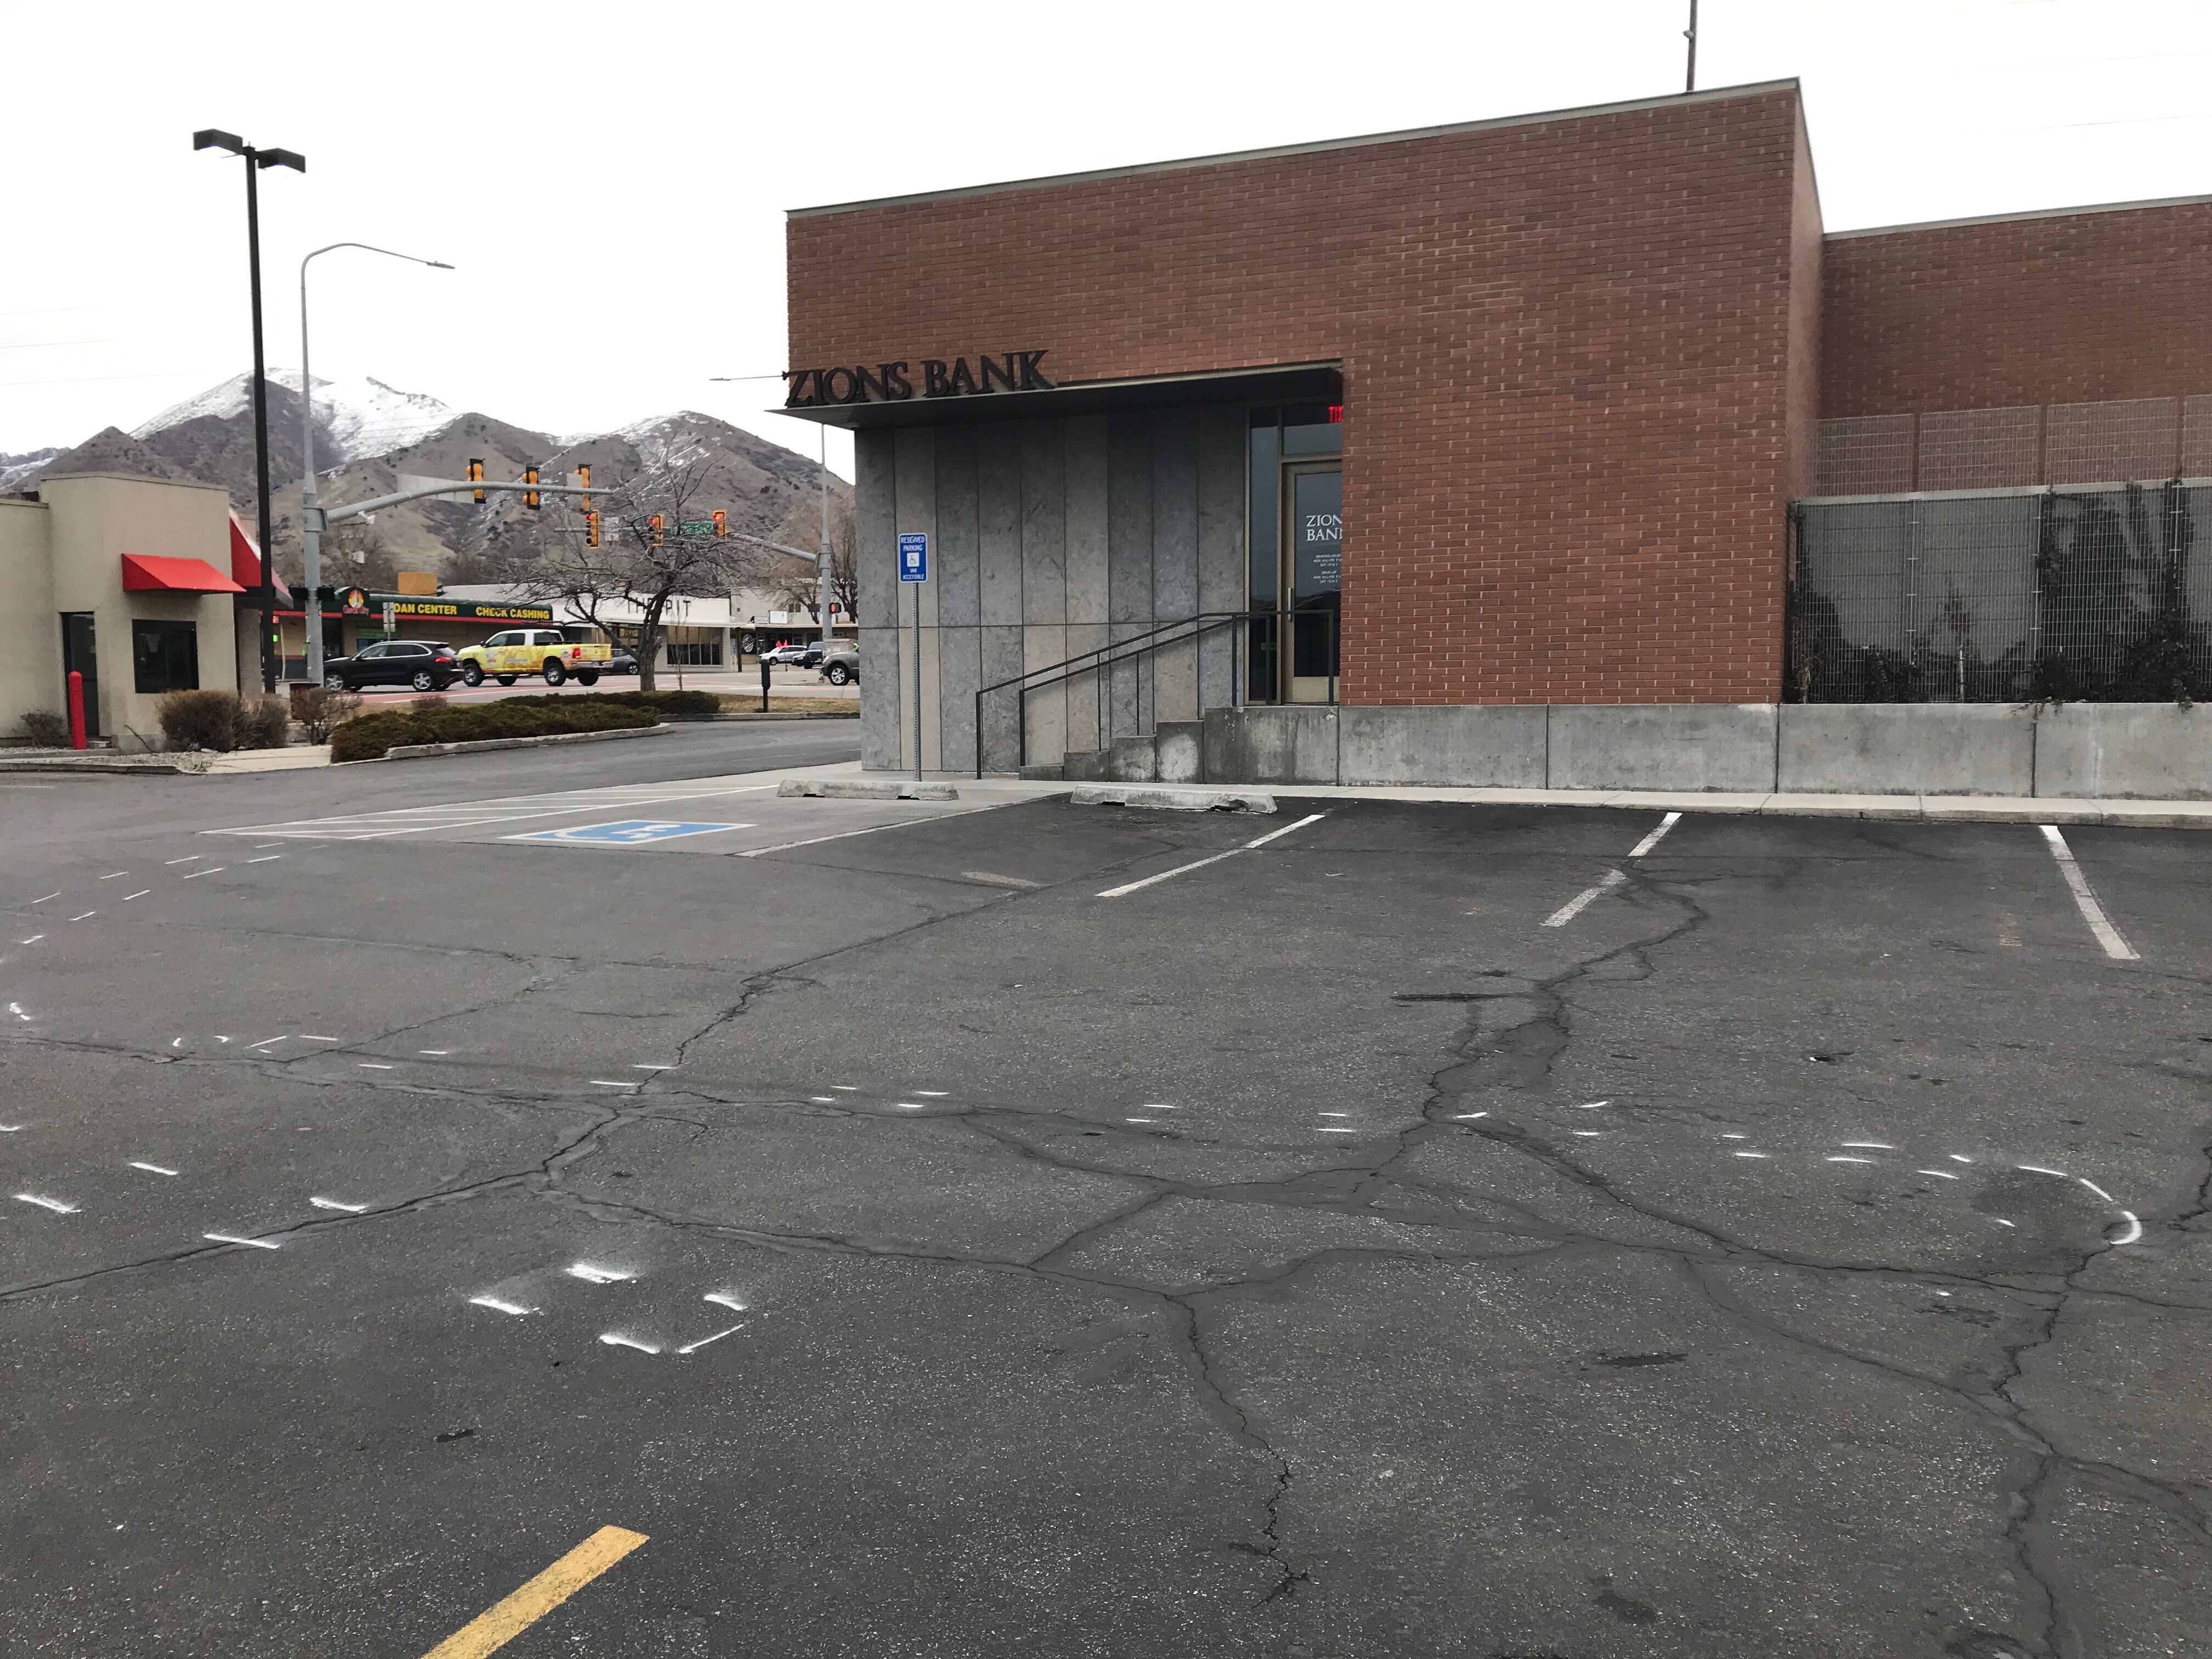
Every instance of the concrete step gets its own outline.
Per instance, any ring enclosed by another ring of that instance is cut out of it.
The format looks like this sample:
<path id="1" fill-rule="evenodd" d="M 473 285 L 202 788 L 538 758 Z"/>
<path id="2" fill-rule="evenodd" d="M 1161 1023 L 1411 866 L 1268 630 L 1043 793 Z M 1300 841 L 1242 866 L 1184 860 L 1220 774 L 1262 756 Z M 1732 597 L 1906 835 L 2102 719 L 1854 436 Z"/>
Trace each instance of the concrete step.
<path id="1" fill-rule="evenodd" d="M 1155 781 L 1158 776 L 1155 738 L 1147 736 L 1114 737 L 1109 752 L 1107 777 L 1115 781 L 1145 783 Z"/>
<path id="2" fill-rule="evenodd" d="M 1101 750 L 1070 750 L 1063 757 L 1061 776 L 1066 781 L 1091 782 L 1108 781 L 1108 751 Z"/>
<path id="3" fill-rule="evenodd" d="M 1024 765 L 1019 769 L 1018 776 L 1022 781 L 1064 781 L 1066 775 L 1064 763 L 1054 762 Z"/>
<path id="4" fill-rule="evenodd" d="M 1154 737 L 1155 781 L 1164 783 L 1187 783 L 1204 781 L 1203 759 L 1205 722 L 1201 720 L 1190 721 L 1164 721 L 1158 723 Z"/>

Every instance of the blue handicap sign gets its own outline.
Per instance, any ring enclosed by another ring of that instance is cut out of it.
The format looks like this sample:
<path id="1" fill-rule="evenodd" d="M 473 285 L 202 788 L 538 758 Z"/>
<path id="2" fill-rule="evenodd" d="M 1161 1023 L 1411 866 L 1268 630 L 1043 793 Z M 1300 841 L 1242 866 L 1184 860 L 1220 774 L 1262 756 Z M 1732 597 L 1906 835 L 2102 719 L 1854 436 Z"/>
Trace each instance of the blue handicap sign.
<path id="1" fill-rule="evenodd" d="M 927 581 L 928 538 L 927 533 L 902 533 L 898 536 L 899 579 L 902 582 L 917 583 Z"/>
<path id="2" fill-rule="evenodd" d="M 749 827 L 743 824 L 635 819 L 534 832 L 509 837 L 516 840 L 617 845 L 634 845 Z"/>

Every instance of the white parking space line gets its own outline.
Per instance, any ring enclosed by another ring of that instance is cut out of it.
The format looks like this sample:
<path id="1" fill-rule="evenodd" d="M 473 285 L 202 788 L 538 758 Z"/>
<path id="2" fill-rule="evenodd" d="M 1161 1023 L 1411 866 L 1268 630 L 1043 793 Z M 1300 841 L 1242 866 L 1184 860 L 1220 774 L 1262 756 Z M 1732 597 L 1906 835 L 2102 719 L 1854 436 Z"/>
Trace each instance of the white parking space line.
<path id="1" fill-rule="evenodd" d="M 994 810 L 1012 802 L 995 802 L 985 806 L 964 808 L 960 811 L 909 819 L 740 851 L 732 855 L 743 858 L 755 858 L 772 854 L 889 830 L 928 823 Z"/>
<path id="2" fill-rule="evenodd" d="M 775 789 L 775 783 L 735 786 L 711 783 L 690 787 L 675 783 L 658 786 L 627 786 L 539 793 L 209 830 L 208 835 L 265 835 L 289 839 L 369 840 L 561 816 L 597 814 L 609 808 L 642 807 L 670 801 L 713 799 Z"/>
<path id="3" fill-rule="evenodd" d="M 1578 895 L 1547 918 L 1541 925 L 1549 927 L 1561 927 L 1573 920 L 1583 909 L 1605 892 L 1623 884 L 1628 879 L 1624 869 L 1609 869 L 1602 881 Z M 1634 862 L 1651 852 L 1683 815 L 1678 811 L 1670 811 L 1665 815 L 1660 823 L 1638 842 L 1627 855 L 1626 862 Z"/>
<path id="4" fill-rule="evenodd" d="M 1314 813 L 1224 852 L 1100 892 L 1096 896 L 1102 898 L 1117 898 L 1145 889 L 1184 873 L 1200 869 L 1263 846 L 1320 820 L 1326 813 Z"/>
<path id="5" fill-rule="evenodd" d="M 2110 921 L 2086 878 L 2057 826 L 2045 823 L 2039 828 L 2079 909 L 2093 933 L 2109 957 L 2119 960 L 2138 960 L 2138 957 Z"/>

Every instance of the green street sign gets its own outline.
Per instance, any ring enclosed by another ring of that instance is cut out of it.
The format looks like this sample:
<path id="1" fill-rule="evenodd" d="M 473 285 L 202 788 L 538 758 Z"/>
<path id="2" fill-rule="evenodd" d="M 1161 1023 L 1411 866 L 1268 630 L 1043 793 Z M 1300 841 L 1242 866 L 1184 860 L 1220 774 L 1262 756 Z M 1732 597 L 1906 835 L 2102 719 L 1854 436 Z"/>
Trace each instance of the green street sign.
<path id="1" fill-rule="evenodd" d="M 687 535 L 705 535 L 713 533 L 714 526 L 710 520 L 688 520 L 680 522 L 679 528 L 680 533 Z"/>

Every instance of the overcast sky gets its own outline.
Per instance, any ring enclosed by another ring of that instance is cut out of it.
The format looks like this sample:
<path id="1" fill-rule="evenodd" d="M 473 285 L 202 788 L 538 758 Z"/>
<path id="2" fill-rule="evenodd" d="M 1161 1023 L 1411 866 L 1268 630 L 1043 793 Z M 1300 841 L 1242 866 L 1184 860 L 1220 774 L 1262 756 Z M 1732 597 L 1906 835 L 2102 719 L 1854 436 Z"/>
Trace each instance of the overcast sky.
<path id="1" fill-rule="evenodd" d="M 711 412 L 813 453 L 815 429 L 762 411 L 781 396 L 776 382 L 709 383 L 784 368 L 783 210 L 795 206 L 1653 95 L 1680 89 L 1685 0 L 1462 0 L 1454 4 L 1123 0 L 1113 8 L 967 3 L 491 4 L 475 0 L 356 6 L 131 0 L 11 9 L 0 144 L 13 173 L 8 257 L 0 262 L 0 453 L 79 441 L 106 424 L 129 428 L 248 365 L 241 161 L 188 146 L 202 125 L 305 153 L 310 170 L 262 175 L 269 361 L 297 362 L 297 260 L 311 246 L 356 239 L 453 262 L 449 274 L 345 252 L 315 263 L 313 366 L 319 376 L 362 375 L 556 434 L 605 429 L 682 406 Z M 2212 191 L 2212 7 L 2201 0 L 1703 0 L 1698 82 L 1707 88 L 1795 76 L 1803 82 L 1826 222 L 1830 228 Z"/>

